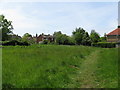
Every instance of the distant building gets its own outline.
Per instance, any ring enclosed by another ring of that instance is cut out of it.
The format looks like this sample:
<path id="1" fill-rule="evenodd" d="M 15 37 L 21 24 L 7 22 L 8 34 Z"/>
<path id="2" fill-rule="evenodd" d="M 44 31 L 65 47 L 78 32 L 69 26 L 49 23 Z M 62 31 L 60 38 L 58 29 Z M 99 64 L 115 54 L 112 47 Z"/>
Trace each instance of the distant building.
<path id="1" fill-rule="evenodd" d="M 107 42 L 120 42 L 120 26 L 118 26 L 118 28 L 107 34 Z"/>
<path id="2" fill-rule="evenodd" d="M 55 40 L 54 39 L 52 35 L 48 34 L 49 35 L 40 34 L 38 37 L 36 34 L 36 43 L 41 43 L 45 40 L 47 40 L 51 42 Z"/>

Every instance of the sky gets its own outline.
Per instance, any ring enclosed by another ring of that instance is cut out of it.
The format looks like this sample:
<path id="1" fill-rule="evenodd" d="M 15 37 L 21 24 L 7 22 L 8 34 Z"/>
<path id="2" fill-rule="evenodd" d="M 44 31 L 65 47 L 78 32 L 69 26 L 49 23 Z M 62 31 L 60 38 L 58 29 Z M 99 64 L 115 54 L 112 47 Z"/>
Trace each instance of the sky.
<path id="1" fill-rule="evenodd" d="M 12 21 L 13 26 L 14 28 L 13 32 L 21 36 L 26 33 L 29 33 L 35 36 L 37 32 L 37 34 L 45 33 L 46 34 L 52 34 L 56 31 L 63 31 L 61 32 L 68 35 L 72 35 L 73 30 L 75 30 L 75 28 L 80 27 L 84 29 L 89 33 L 94 29 L 97 32 L 102 36 L 105 34 L 103 33 L 108 33 L 117 28 L 118 24 L 118 3 L 116 2 L 3 2 L 5 3 L 0 3 L 0 14 L 3 14 L 8 20 Z"/>
<path id="2" fill-rule="evenodd" d="M 118 24 L 120 27 L 120 0 L 118 3 Z"/>

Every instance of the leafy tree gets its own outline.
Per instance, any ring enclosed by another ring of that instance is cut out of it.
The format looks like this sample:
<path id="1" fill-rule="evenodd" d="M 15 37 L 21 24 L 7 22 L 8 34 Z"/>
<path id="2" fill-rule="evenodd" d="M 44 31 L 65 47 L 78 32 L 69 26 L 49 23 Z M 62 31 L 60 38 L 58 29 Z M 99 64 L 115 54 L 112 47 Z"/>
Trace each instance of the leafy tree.
<path id="1" fill-rule="evenodd" d="M 61 44 L 66 45 L 69 43 L 68 36 L 66 34 L 62 34 L 61 37 Z"/>
<path id="2" fill-rule="evenodd" d="M 5 17 L 4 15 L 0 15 L 0 36 L 2 36 L 2 41 L 9 40 L 9 34 L 13 33 L 12 32 L 13 27 L 11 23 L 12 23 L 12 21 L 8 21 Z M 0 39 L 1 41 L 1 37 Z"/>
<path id="3" fill-rule="evenodd" d="M 32 35 L 28 33 L 26 33 L 23 35 L 23 39 L 24 38 L 32 37 Z"/>
<path id="4" fill-rule="evenodd" d="M 31 44 L 35 43 L 35 41 L 31 34 L 27 33 L 25 33 L 22 38 L 22 41 L 27 42 Z"/>
<path id="5" fill-rule="evenodd" d="M 91 42 L 88 32 L 85 32 L 82 39 L 82 45 L 91 45 Z"/>
<path id="6" fill-rule="evenodd" d="M 57 36 L 56 39 L 56 43 L 59 44 L 67 45 L 69 40 L 68 41 L 68 36 L 64 34 L 61 34 Z"/>
<path id="7" fill-rule="evenodd" d="M 55 41 L 56 44 L 68 45 L 69 43 L 69 36 L 65 35 L 67 34 L 62 34 L 61 31 L 57 31 L 59 32 L 54 32 L 53 37 L 54 35 Z"/>
<path id="8" fill-rule="evenodd" d="M 75 40 L 73 36 L 70 37 L 69 35 L 68 40 L 69 40 L 68 43 L 70 45 L 75 45 Z"/>
<path id="9" fill-rule="evenodd" d="M 79 45 L 82 44 L 83 34 L 84 36 L 85 30 L 84 29 L 79 27 L 80 28 L 76 28 L 76 30 L 72 32 L 75 40 L 77 42 L 75 43 Z"/>
<path id="10" fill-rule="evenodd" d="M 100 35 L 94 30 L 92 30 L 90 36 L 92 44 L 93 43 L 97 43 L 100 39 Z"/>
<path id="11" fill-rule="evenodd" d="M 56 44 L 60 44 L 61 43 L 60 39 L 61 41 L 61 35 L 62 35 L 61 31 L 57 31 L 59 32 L 54 32 L 53 37 L 54 37 L 54 41 Z"/>
<path id="12" fill-rule="evenodd" d="M 88 45 L 90 42 L 89 34 L 82 28 L 78 27 L 80 28 L 76 28 L 75 31 L 71 32 L 73 33 L 74 40 L 75 38 L 75 43 L 78 45 Z"/>

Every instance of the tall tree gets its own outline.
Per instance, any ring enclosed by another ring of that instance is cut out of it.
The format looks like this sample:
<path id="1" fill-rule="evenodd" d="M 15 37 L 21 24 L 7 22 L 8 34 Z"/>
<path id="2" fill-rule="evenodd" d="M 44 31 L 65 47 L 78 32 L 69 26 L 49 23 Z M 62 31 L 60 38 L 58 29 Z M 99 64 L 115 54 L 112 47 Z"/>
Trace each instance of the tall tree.
<path id="1" fill-rule="evenodd" d="M 91 45 L 91 42 L 88 32 L 85 32 L 82 39 L 82 45 Z"/>
<path id="2" fill-rule="evenodd" d="M 95 30 L 91 30 L 91 34 L 90 35 L 91 41 L 92 43 L 96 43 L 100 40 L 100 36 Z"/>
<path id="3" fill-rule="evenodd" d="M 8 21 L 5 17 L 4 15 L 0 15 L 0 34 L 2 37 L 2 39 L 0 40 L 4 41 L 9 39 L 9 34 L 13 33 L 12 32 L 13 27 L 11 23 L 12 23 L 12 21 Z"/>
<path id="4" fill-rule="evenodd" d="M 61 31 L 57 31 L 59 32 L 54 32 L 53 36 L 54 38 L 55 43 L 58 44 L 60 43 L 60 40 L 62 33 Z"/>
<path id="5" fill-rule="evenodd" d="M 89 35 L 84 29 L 79 27 L 80 28 L 76 28 L 75 31 L 72 32 L 73 36 L 75 40 L 76 44 L 80 45 L 83 44 L 81 45 L 87 44 L 87 43 L 89 40 Z"/>
<path id="6" fill-rule="evenodd" d="M 53 37 L 54 35 L 55 41 L 56 44 L 68 45 L 69 43 L 69 36 L 65 35 L 67 34 L 62 34 L 61 31 L 57 31 L 59 32 L 54 32 Z"/>

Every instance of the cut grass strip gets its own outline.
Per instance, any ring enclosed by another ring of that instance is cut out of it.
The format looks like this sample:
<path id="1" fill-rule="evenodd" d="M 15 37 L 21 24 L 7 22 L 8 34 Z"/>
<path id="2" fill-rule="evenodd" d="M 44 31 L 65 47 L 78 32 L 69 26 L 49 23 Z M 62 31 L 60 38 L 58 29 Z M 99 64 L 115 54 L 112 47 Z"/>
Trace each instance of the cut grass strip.
<path id="1" fill-rule="evenodd" d="M 97 62 L 98 58 L 98 54 L 100 50 L 98 50 L 94 52 L 86 58 L 86 59 L 82 64 L 81 66 L 80 77 L 81 86 L 79 87 L 84 88 L 95 88 L 98 84 L 99 86 L 99 82 L 97 85 L 96 81 L 96 77 L 95 72 L 97 68 L 97 66 L 98 60 Z"/>
<path id="2" fill-rule="evenodd" d="M 75 80 L 78 82 L 77 86 L 77 87 L 82 88 L 118 88 L 118 54 L 117 49 L 99 49 L 97 50 L 88 56 L 81 65 L 79 72 L 79 74 Z M 80 85 L 79 87 L 78 85 L 79 83 Z"/>

